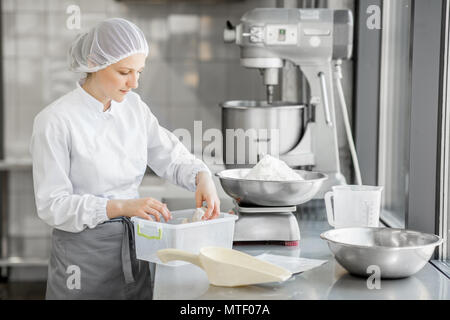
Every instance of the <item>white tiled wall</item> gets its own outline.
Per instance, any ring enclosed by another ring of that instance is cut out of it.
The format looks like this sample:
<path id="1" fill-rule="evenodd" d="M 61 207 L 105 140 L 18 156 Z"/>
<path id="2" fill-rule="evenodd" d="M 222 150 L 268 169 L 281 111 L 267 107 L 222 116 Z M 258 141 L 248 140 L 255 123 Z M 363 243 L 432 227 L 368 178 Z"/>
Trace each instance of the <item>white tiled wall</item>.
<path id="1" fill-rule="evenodd" d="M 263 90 L 259 74 L 242 68 L 239 64 L 239 51 L 236 46 L 222 43 L 222 33 L 227 19 L 237 22 L 244 11 L 257 6 L 275 6 L 275 1 L 245 1 L 241 3 L 221 3 L 212 5 L 179 3 L 173 4 L 130 3 L 126 4 L 114 0 L 78 1 L 43 0 L 39 1 L 30 0 L 14 1 L 3 2 L 3 32 L 4 50 L 6 122 L 10 125 L 5 127 L 5 151 L 7 156 L 27 156 L 27 149 L 34 116 L 47 105 L 73 88 L 78 76 L 67 71 L 66 54 L 69 44 L 76 34 L 86 30 L 105 18 L 119 16 L 135 22 L 145 33 L 150 45 L 150 54 L 146 69 L 141 77 L 140 87 L 136 90 L 159 117 L 161 124 L 173 129 L 179 126 L 190 128 L 192 119 L 201 119 L 204 114 L 210 126 L 219 127 L 218 102 L 231 99 L 254 99 L 263 97 Z M 67 6 L 77 4 L 81 10 L 81 30 L 69 30 L 66 26 Z"/>

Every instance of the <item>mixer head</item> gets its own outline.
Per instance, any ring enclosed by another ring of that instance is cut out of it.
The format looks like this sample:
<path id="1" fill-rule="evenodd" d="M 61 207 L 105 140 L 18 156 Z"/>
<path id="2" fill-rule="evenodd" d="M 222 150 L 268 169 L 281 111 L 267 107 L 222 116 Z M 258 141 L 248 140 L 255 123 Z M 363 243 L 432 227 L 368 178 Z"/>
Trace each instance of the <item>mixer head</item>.
<path id="1" fill-rule="evenodd" d="M 279 84 L 279 69 L 283 67 L 284 61 L 289 60 L 298 66 L 307 65 L 316 65 L 336 59 L 347 59 L 351 57 L 353 38 L 353 18 L 351 10 L 316 9 L 267 8 L 257 8 L 246 13 L 242 16 L 240 24 L 235 27 L 228 21 L 224 34 L 224 41 L 238 44 L 241 49 L 241 63 L 244 67 L 260 69 L 267 92 L 267 101 L 272 104 L 274 87 Z"/>

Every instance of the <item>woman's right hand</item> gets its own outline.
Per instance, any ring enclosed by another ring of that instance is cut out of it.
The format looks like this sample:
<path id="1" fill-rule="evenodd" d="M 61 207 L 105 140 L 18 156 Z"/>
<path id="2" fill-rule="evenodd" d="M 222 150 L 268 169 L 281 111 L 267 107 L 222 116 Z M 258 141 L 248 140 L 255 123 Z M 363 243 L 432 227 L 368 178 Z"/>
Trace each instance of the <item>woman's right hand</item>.
<path id="1" fill-rule="evenodd" d="M 130 217 L 136 216 L 148 220 L 152 220 L 161 221 L 161 215 L 166 222 L 173 218 L 166 205 L 155 199 L 150 197 L 145 198 L 131 199 L 121 200 L 109 200 L 107 203 L 107 214 L 110 219 L 117 217 L 123 216 Z M 153 220 L 151 216 L 155 217 Z"/>

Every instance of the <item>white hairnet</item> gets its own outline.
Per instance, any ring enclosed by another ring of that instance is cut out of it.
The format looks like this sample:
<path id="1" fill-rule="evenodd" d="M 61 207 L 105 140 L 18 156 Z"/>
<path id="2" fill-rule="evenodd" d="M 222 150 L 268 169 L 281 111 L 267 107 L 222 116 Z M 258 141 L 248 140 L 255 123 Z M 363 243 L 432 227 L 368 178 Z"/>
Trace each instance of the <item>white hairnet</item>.
<path id="1" fill-rule="evenodd" d="M 76 72 L 84 72 L 89 73 L 98 71 L 131 55 L 138 53 L 142 53 L 148 56 L 148 44 L 142 31 L 134 24 L 122 18 L 112 18 L 103 21 L 87 32 L 78 35 L 71 45 L 68 54 L 70 70 Z"/>

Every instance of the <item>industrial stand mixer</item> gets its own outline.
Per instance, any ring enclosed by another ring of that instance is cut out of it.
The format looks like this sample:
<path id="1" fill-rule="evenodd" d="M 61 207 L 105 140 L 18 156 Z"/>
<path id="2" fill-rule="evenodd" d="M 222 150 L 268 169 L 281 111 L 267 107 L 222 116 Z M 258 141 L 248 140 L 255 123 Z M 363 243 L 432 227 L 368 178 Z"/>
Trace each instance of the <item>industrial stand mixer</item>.
<path id="1" fill-rule="evenodd" d="M 235 200 L 236 206 L 235 211 L 240 216 L 236 224 L 235 241 L 283 241 L 294 244 L 301 239 L 297 221 L 293 213 L 298 205 L 315 198 L 321 198 L 333 186 L 347 183 L 340 170 L 335 115 L 332 60 L 337 60 L 334 73 L 336 80 L 340 72 L 340 61 L 351 57 L 353 38 L 353 16 L 350 10 L 314 9 L 257 8 L 245 13 L 235 28 L 228 22 L 224 34 L 224 42 L 235 43 L 240 47 L 241 57 L 240 62 L 244 67 L 260 69 L 267 94 L 267 101 L 230 101 L 222 103 L 222 129 L 224 140 L 223 158 L 227 169 L 217 174 L 225 192 Z M 289 61 L 299 68 L 308 82 L 310 90 L 309 104 L 303 105 L 293 102 L 274 101 L 274 86 L 279 84 L 278 75 L 285 61 Z M 249 180 L 244 179 L 246 171 L 255 165 L 261 155 L 267 153 L 278 157 L 294 169 L 311 168 L 316 172 L 297 170 L 305 180 L 292 182 Z"/>

